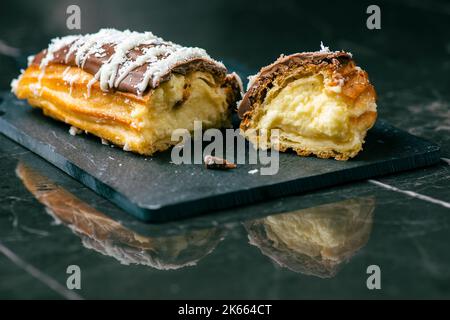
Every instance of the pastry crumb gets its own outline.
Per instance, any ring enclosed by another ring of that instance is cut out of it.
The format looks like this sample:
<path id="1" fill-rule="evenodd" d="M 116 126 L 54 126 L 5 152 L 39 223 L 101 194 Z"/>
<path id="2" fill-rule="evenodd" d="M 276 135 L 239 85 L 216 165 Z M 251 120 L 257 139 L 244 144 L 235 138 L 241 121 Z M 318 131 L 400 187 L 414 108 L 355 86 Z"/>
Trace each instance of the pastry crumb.
<path id="1" fill-rule="evenodd" d="M 209 155 L 208 155 L 204 157 L 204 162 L 207 169 L 217 169 L 222 170 L 233 169 L 237 167 L 237 165 L 236 164 L 221 158 Z"/>
<path id="2" fill-rule="evenodd" d="M 74 136 L 77 135 L 81 134 L 83 131 L 80 129 L 74 126 L 71 126 L 69 130 L 70 135 Z"/>

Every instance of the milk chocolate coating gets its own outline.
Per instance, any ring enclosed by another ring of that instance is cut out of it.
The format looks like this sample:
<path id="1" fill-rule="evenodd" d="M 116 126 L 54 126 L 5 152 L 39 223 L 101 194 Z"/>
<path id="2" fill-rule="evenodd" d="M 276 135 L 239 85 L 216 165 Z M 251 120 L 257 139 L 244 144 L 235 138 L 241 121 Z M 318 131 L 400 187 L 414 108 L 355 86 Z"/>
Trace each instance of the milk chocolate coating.
<path id="1" fill-rule="evenodd" d="M 314 52 L 298 53 L 287 56 L 282 56 L 272 64 L 262 68 L 252 81 L 252 83 L 245 94 L 238 108 L 238 114 L 241 119 L 243 119 L 245 114 L 252 110 L 252 106 L 256 100 L 254 99 L 264 99 L 267 93 L 272 88 L 272 83 L 276 77 L 284 73 L 289 72 L 290 69 L 313 64 L 318 65 L 322 64 L 331 65 L 336 67 L 341 64 L 348 62 L 352 59 L 351 54 L 341 51 L 339 52 Z"/>
<path id="2" fill-rule="evenodd" d="M 157 87 L 163 82 L 169 80 L 171 73 L 185 74 L 192 71 L 204 71 L 210 73 L 221 82 L 226 81 L 227 70 L 211 61 L 205 59 L 199 58 L 185 62 L 181 62 L 171 68 L 170 72 L 166 74 L 153 86 L 149 83 L 147 89 L 153 89 Z M 134 94 L 138 94 L 137 86 L 142 80 L 149 63 L 146 63 L 130 71 L 118 85 L 117 90 L 125 92 L 129 92 Z M 115 46 L 108 44 L 101 47 L 105 50 L 105 54 L 101 57 L 93 55 L 88 55 L 85 62 L 81 67 L 85 71 L 93 75 L 95 75 L 105 62 L 106 63 L 115 52 Z M 54 52 L 53 57 L 48 64 L 61 64 L 71 66 L 78 67 L 75 60 L 75 51 L 68 56 L 66 61 L 66 55 L 69 51 L 71 45 L 67 45 Z M 143 54 L 142 49 L 155 46 L 152 44 L 148 45 L 140 45 L 127 52 L 127 56 L 133 61 Z M 47 52 L 47 48 L 35 56 L 31 64 L 39 65 Z M 165 57 L 159 56 L 159 60 Z M 166 44 L 157 44 L 161 46 Z"/>

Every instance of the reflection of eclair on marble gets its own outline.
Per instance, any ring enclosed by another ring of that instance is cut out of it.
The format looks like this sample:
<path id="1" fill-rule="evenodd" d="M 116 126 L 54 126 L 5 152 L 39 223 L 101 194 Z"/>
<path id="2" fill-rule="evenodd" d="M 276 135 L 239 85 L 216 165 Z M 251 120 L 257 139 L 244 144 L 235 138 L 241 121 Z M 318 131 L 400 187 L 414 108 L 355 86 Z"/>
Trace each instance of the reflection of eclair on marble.
<path id="1" fill-rule="evenodd" d="M 269 257 L 278 264 L 295 272 L 325 278 L 334 277 L 343 263 L 347 261 L 359 250 L 366 245 L 371 233 L 375 200 L 371 197 L 366 198 L 358 198 L 301 210 L 290 213 L 275 215 L 244 223 L 249 235 L 250 243 L 258 247 L 264 255 Z"/>
<path id="2" fill-rule="evenodd" d="M 376 94 L 374 88 L 370 83 L 366 72 L 356 66 L 351 54 L 342 51 L 332 52 L 323 47 L 321 51 L 315 52 L 299 53 L 281 57 L 271 65 L 265 67 L 256 75 L 250 78 L 247 91 L 240 103 L 238 111 L 241 118 L 241 133 L 255 145 L 261 148 L 277 148 L 283 151 L 290 149 L 303 156 L 314 155 L 323 158 L 334 158 L 338 160 L 346 160 L 355 156 L 361 151 L 367 131 L 374 125 L 377 116 L 376 105 Z M 263 141 L 263 137 L 254 134 L 255 131 L 268 131 L 279 128 L 279 146 L 270 144 L 270 139 Z"/>
<path id="3" fill-rule="evenodd" d="M 223 64 L 212 59 L 203 49 L 181 46 L 155 36 L 149 32 L 141 33 L 102 28 L 98 33 L 53 39 L 48 48 L 29 59 L 29 66 L 20 77 L 12 82 L 12 89 L 19 99 L 27 99 L 31 105 L 43 109 L 45 114 L 120 146 L 126 150 L 148 155 L 164 150 L 178 142 L 170 140 L 173 129 L 185 129 L 193 131 L 195 121 L 202 121 L 204 128 L 219 128 L 229 126 L 231 110 L 235 107 L 235 101 L 240 98 L 241 84 L 239 77 L 235 74 L 227 74 L 227 70 Z"/>
<path id="4" fill-rule="evenodd" d="M 216 228 L 189 230 L 182 234 L 166 236 L 149 237 L 140 235 L 92 207 L 69 192 L 24 164 L 19 163 L 16 169 L 17 174 L 25 186 L 46 208 L 48 213 L 56 219 L 71 228 L 82 240 L 83 245 L 100 253 L 114 258 L 125 265 L 134 264 L 146 265 L 161 270 L 177 269 L 193 265 L 213 251 L 223 237 L 223 230 Z"/>

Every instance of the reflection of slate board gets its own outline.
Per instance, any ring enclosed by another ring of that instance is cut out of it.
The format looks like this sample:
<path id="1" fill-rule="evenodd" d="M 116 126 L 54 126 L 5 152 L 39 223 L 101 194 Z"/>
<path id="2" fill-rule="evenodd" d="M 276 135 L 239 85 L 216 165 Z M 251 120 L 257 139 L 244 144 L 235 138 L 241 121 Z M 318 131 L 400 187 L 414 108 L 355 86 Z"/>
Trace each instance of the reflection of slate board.
<path id="1" fill-rule="evenodd" d="M 170 151 L 158 154 L 152 158 L 140 156 L 101 144 L 98 138 L 84 135 L 76 136 L 69 135 L 67 125 L 44 117 L 40 111 L 31 109 L 25 102 L 16 100 L 11 94 L 4 94 L 4 100 L 0 106 L 0 132 L 31 150 L 128 212 L 145 221 L 161 221 L 174 220 L 198 214 L 302 192 L 357 180 L 434 164 L 439 161 L 439 147 L 434 144 L 397 129 L 380 120 L 368 135 L 364 151 L 354 159 L 346 162 L 318 159 L 313 157 L 303 158 L 290 153 L 280 154 L 280 168 L 278 174 L 271 176 L 251 175 L 247 171 L 261 167 L 257 165 L 239 165 L 237 169 L 226 171 L 207 170 L 201 165 L 175 165 L 170 163 Z"/>

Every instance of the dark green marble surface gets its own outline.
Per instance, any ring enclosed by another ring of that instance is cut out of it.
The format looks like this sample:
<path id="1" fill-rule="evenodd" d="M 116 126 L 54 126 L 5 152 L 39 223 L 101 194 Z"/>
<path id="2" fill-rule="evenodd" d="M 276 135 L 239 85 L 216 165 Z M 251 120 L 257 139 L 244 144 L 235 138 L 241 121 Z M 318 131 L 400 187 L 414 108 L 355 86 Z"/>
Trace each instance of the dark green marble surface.
<path id="1" fill-rule="evenodd" d="M 151 31 L 176 42 L 204 47 L 214 56 L 228 61 L 245 75 L 272 61 L 281 53 L 318 49 L 321 40 L 333 49 L 345 49 L 352 51 L 359 64 L 368 71 L 379 95 L 380 116 L 399 128 L 438 143 L 442 149 L 442 163 L 437 166 L 338 187 L 241 208 L 228 212 L 217 212 L 194 219 L 168 224 L 147 225 L 130 219 L 118 209 L 27 150 L 0 135 L 0 298 L 277 298 L 450 298 L 450 89 L 450 4 L 446 1 L 378 1 L 382 11 L 382 30 L 372 31 L 365 28 L 367 1 L 321 2 L 320 10 L 316 5 L 294 1 L 258 2 L 230 1 L 128 1 L 121 3 L 106 1 L 53 1 L 33 2 L 17 0 L 2 3 L 0 26 L 0 90 L 7 90 L 11 78 L 15 77 L 23 56 L 44 47 L 50 37 L 68 33 L 65 26 L 65 8 L 77 2 L 82 8 L 82 32 L 90 32 L 106 26 Z M 82 273 L 82 290 L 70 291 L 66 288 L 66 267 L 73 264 L 80 266 Z M 366 268 L 374 264 L 381 267 L 381 290 L 368 291 Z M 322 242 L 331 241 L 338 244 L 334 250 L 320 250 L 314 247 L 318 237 L 309 237 L 311 229 L 320 231 Z M 292 235 L 289 245 L 273 241 L 275 232 L 278 237 Z M 269 227 L 274 223 L 288 221 L 284 233 Z M 13 58 L 4 44 L 20 49 L 20 54 Z M 65 223 L 56 223 L 54 216 L 64 217 Z M 288 214 L 267 216 L 275 211 Z"/>

